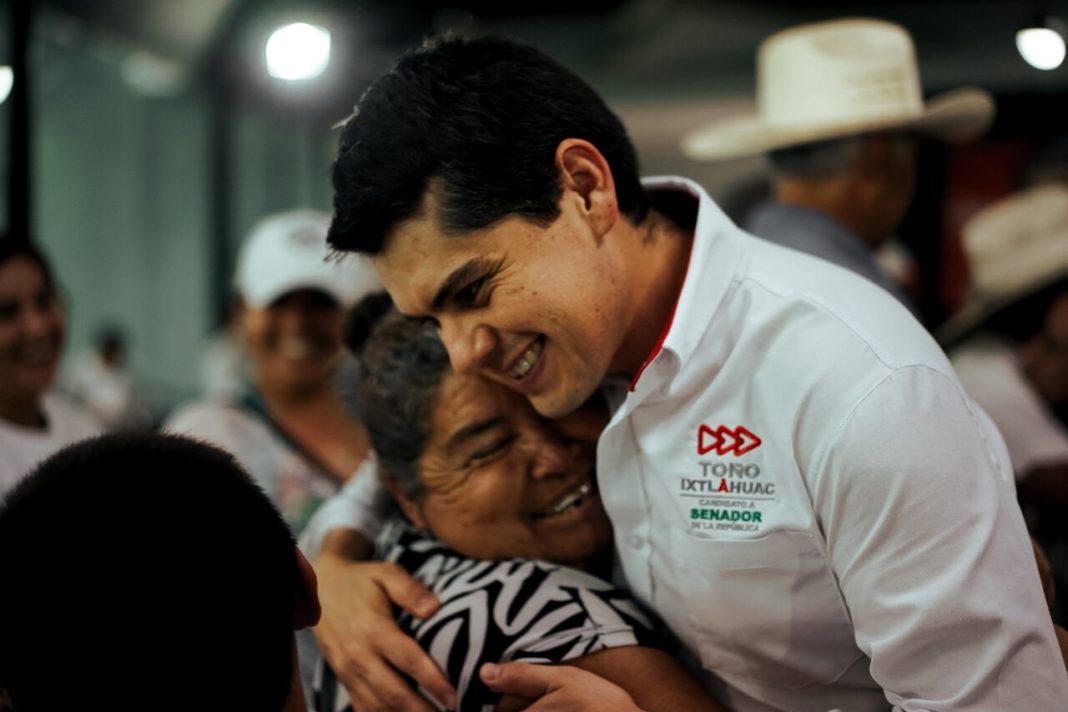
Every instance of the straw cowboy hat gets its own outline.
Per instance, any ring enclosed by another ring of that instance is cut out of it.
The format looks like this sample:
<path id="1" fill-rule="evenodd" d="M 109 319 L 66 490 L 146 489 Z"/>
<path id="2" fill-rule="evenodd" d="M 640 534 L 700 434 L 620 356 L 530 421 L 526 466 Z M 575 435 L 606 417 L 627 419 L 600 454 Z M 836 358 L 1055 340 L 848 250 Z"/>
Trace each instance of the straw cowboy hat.
<path id="1" fill-rule="evenodd" d="M 754 155 L 782 148 L 881 130 L 903 129 L 922 133 L 956 143 L 977 137 L 992 123 L 994 103 L 988 92 L 975 88 L 962 88 L 943 94 L 924 105 L 913 43 L 907 31 L 893 23 L 871 19 L 846 19 L 798 26 L 772 35 L 761 44 L 757 58 L 757 114 L 719 121 L 690 133 L 679 143 L 684 154 L 698 160 L 719 160 Z"/>
<path id="2" fill-rule="evenodd" d="M 981 210 L 964 225 L 962 240 L 971 275 L 971 289 L 963 307 L 937 331 L 940 343 L 954 345 L 1000 310 L 1062 279 L 1068 279 L 1068 186 L 1046 183 L 1009 196 Z"/>

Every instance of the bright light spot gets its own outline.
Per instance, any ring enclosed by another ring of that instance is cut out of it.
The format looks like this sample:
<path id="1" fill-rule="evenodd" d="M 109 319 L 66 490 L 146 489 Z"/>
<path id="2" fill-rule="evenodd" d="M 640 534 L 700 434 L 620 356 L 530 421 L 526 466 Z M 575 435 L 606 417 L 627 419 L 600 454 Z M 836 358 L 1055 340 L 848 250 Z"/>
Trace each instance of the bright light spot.
<path id="1" fill-rule="evenodd" d="M 12 88 L 14 80 L 13 69 L 9 66 L 0 66 L 0 104 L 2 104 L 8 97 Z"/>
<path id="2" fill-rule="evenodd" d="M 1041 70 L 1051 70 L 1060 66 L 1065 58 L 1066 50 L 1064 38 L 1053 29 L 1042 27 L 1033 27 L 1018 31 L 1016 35 L 1016 46 L 1022 57 L 1032 66 Z"/>
<path id="3" fill-rule="evenodd" d="M 266 45 L 266 58 L 268 71 L 272 77 L 289 80 L 311 79 L 321 74 L 325 69 L 329 61 L 331 41 L 330 34 L 326 29 L 305 23 L 294 23 L 279 28 L 272 33 Z"/>

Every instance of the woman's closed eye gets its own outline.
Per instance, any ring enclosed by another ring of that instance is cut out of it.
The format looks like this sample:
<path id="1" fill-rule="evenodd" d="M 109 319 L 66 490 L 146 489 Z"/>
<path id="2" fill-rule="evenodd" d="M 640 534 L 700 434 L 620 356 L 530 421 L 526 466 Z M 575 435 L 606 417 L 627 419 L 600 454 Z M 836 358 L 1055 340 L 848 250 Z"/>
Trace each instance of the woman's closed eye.
<path id="1" fill-rule="evenodd" d="M 507 452 L 510 445 L 515 441 L 516 436 L 510 432 L 509 434 L 495 438 L 487 444 L 475 450 L 467 459 L 466 465 L 470 467 L 475 467 L 486 464 L 495 460 Z"/>

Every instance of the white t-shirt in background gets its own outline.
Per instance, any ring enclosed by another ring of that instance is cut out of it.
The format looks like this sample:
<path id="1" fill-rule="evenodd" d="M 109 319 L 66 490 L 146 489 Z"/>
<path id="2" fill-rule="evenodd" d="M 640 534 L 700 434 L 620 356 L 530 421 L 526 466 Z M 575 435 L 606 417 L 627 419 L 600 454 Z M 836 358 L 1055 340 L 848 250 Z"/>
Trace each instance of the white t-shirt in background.
<path id="1" fill-rule="evenodd" d="M 102 427 L 85 411 L 58 394 L 50 393 L 44 396 L 42 407 L 47 422 L 44 428 L 28 428 L 0 419 L 0 496 L 4 495 L 38 463 L 63 447 L 72 443 L 102 433 Z"/>

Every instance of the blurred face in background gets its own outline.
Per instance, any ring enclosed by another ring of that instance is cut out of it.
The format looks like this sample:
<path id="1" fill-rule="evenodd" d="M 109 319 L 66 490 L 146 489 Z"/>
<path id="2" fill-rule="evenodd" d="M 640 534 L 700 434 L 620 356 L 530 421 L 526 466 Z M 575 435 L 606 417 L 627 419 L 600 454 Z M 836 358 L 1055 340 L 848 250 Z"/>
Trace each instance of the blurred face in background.
<path id="1" fill-rule="evenodd" d="M 40 265 L 31 257 L 17 254 L 0 264 L 0 403 L 23 404 L 38 400 L 53 381 L 59 361 L 64 335 L 64 321 L 53 285 L 49 281 Z"/>
<path id="2" fill-rule="evenodd" d="M 265 307 L 255 308 L 246 306 L 241 315 L 243 331 L 254 366 L 256 383 L 261 390 L 298 392 L 318 389 L 330 381 L 340 350 L 340 337 L 343 315 L 342 307 L 332 298 L 319 290 L 303 289 L 286 293 Z"/>
<path id="3" fill-rule="evenodd" d="M 1064 292 L 1054 301 L 1047 314 L 1041 331 L 1022 345 L 1021 356 L 1025 370 L 1031 382 L 1044 400 L 1055 406 L 1068 405 L 1068 292 Z"/>

